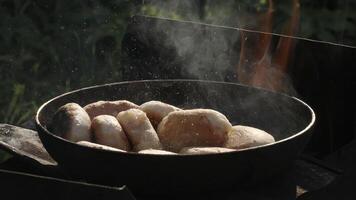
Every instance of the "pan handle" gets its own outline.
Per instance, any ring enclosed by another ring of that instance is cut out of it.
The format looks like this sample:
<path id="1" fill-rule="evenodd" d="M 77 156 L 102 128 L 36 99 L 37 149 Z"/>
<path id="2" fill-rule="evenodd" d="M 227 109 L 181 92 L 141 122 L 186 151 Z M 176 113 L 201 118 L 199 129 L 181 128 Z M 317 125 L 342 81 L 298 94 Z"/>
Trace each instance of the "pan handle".
<path id="1" fill-rule="evenodd" d="M 57 164 L 51 157 L 45 149 L 42 144 L 38 135 L 36 131 L 31 130 L 11 125 L 7 124 L 0 124 L 0 149 L 10 154 L 18 159 L 22 160 L 26 160 L 26 162 L 33 162 L 33 164 L 39 164 L 47 166 L 56 166 Z"/>

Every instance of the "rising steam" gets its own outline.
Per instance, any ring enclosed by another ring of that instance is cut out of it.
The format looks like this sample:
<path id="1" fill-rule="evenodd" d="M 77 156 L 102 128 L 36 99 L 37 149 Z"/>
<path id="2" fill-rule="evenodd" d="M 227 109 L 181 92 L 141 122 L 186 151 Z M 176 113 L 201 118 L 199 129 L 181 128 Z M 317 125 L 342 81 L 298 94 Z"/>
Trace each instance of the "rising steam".
<path id="1" fill-rule="evenodd" d="M 288 37 L 281 37 L 268 34 L 273 31 L 275 7 L 272 0 L 266 1 L 265 8 L 253 14 L 248 13 L 233 1 L 224 1 L 223 3 L 209 0 L 199 1 L 185 0 L 181 1 L 152 1 L 151 4 L 146 4 L 144 8 L 145 14 L 150 14 L 149 11 L 158 16 L 197 22 L 206 22 L 219 25 L 227 24 L 236 27 L 240 27 L 229 31 L 221 31 L 218 26 L 215 31 L 208 32 L 193 24 L 190 30 L 177 27 L 174 31 L 164 30 L 167 34 L 166 43 L 175 49 L 178 57 L 184 58 L 182 72 L 199 79 L 237 82 L 270 90 L 296 95 L 292 82 L 288 75 L 289 68 L 293 54 L 295 43 L 295 39 Z M 292 0 L 291 16 L 285 24 L 282 33 L 286 35 L 296 35 L 299 23 L 299 0 Z M 155 28 L 158 29 L 162 28 L 161 24 L 157 23 Z M 259 31 L 246 31 L 245 28 L 251 28 Z M 175 14 L 181 12 L 181 16 Z"/>

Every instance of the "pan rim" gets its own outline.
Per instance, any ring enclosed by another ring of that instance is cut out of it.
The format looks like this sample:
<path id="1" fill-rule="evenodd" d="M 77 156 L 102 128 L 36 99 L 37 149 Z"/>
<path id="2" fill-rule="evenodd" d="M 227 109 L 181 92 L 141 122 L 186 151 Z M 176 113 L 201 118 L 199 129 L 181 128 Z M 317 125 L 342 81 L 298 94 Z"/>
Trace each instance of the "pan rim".
<path id="1" fill-rule="evenodd" d="M 40 128 L 44 133 L 61 141 L 72 145 L 76 145 L 81 147 L 103 152 L 108 152 L 116 154 L 120 154 L 136 156 L 169 157 L 199 157 L 215 155 L 224 155 L 235 154 L 239 152 L 252 151 L 258 149 L 262 149 L 274 145 L 280 144 L 290 140 L 299 136 L 307 132 L 314 125 L 316 120 L 316 116 L 314 110 L 306 103 L 297 97 L 288 95 L 284 93 L 271 91 L 263 88 L 251 86 L 239 83 L 218 81 L 195 79 L 154 79 L 152 80 L 148 79 L 146 80 L 141 80 L 125 81 L 109 83 L 102 84 L 76 89 L 62 94 L 54 97 L 50 99 L 41 105 L 38 109 L 36 113 L 35 120 L 37 128 Z M 56 135 L 51 132 L 43 125 L 41 123 L 39 119 L 41 112 L 47 105 L 56 100 L 64 96 L 75 93 L 80 91 L 103 87 L 108 86 L 114 86 L 123 84 L 136 83 L 146 83 L 148 82 L 193 82 L 210 83 L 241 86 L 255 90 L 258 90 L 283 96 L 290 98 L 300 103 L 306 107 L 310 113 L 311 119 L 307 126 L 302 130 L 290 136 L 272 143 L 251 147 L 240 149 L 236 149 L 235 151 L 227 152 L 216 153 L 196 154 L 140 154 L 136 152 L 119 152 L 93 148 L 84 146 L 68 140 Z"/>

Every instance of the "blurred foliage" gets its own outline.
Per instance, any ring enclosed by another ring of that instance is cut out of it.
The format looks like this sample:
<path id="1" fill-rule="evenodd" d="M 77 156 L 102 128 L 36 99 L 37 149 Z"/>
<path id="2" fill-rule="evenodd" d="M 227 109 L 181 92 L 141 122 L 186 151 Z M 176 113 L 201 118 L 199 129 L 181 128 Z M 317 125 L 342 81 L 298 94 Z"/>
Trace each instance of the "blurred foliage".
<path id="1" fill-rule="evenodd" d="M 317 4 L 313 1 L 306 1 L 304 0 L 305 4 L 302 4 L 301 11 L 302 11 L 301 20 L 301 26 L 300 35 L 304 37 L 320 40 L 346 44 L 356 46 L 356 1 L 342 0 L 344 1 L 334 1 L 331 3 L 325 3 L 321 6 Z"/>
<path id="2" fill-rule="evenodd" d="M 34 113 L 38 106 L 49 98 L 71 89 L 94 84 L 116 81 L 121 79 L 119 57 L 120 59 L 120 44 L 128 19 L 135 11 L 134 1 L 126 0 L 122 1 L 58 0 L 47 1 L 43 0 L 10 0 L 6 1 L 0 0 L 0 80 L 0 89 L 1 93 L 0 104 L 0 122 L 4 122 L 18 125 L 29 119 Z"/>
<path id="3" fill-rule="evenodd" d="M 0 163 L 4 162 L 10 158 L 11 158 L 11 155 L 1 150 L 0 151 Z"/>

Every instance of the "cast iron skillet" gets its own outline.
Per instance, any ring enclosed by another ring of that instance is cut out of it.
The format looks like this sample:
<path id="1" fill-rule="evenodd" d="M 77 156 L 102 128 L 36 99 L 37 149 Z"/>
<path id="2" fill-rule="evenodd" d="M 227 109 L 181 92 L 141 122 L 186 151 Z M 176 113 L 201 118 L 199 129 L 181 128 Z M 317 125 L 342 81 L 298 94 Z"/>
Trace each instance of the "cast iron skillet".
<path id="1" fill-rule="evenodd" d="M 36 121 L 40 138 L 49 154 L 71 175 L 82 179 L 101 184 L 120 185 L 126 184 L 132 190 L 146 194 L 181 192 L 197 192 L 227 189 L 243 185 L 251 185 L 280 174 L 286 170 L 301 151 L 308 140 L 315 118 L 313 110 L 305 103 L 294 97 L 233 83 L 193 80 L 150 80 L 144 81 L 122 82 L 96 86 L 77 90 L 56 97 L 43 104 L 37 112 Z M 89 103 L 101 100 L 118 100 L 125 99 L 138 104 L 152 100 L 157 100 L 185 108 L 209 108 L 217 110 L 226 115 L 233 125 L 238 124 L 252 126 L 265 130 L 274 136 L 277 142 L 270 144 L 227 153 L 202 155 L 146 155 L 105 151 L 81 146 L 52 134 L 48 128 L 54 113 L 59 107 L 69 102 L 75 102 L 83 106 Z"/>

